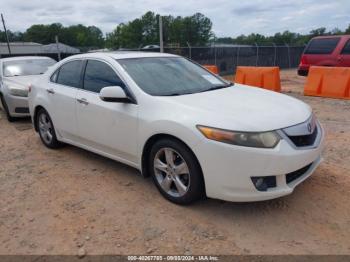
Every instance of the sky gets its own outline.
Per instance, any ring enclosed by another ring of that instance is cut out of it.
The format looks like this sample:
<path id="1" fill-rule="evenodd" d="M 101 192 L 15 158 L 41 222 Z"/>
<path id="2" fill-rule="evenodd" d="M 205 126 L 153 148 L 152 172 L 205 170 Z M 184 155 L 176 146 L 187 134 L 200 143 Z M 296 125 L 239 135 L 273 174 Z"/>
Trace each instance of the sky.
<path id="1" fill-rule="evenodd" d="M 0 11 L 4 14 L 7 27 L 12 31 L 25 31 L 31 24 L 47 24 L 58 22 L 65 26 L 77 24 L 92 25 L 98 26 L 105 33 L 110 32 L 120 23 L 125 23 L 139 17 L 147 11 L 153 11 L 162 15 L 187 16 L 198 12 L 202 13 L 211 19 L 213 23 L 213 31 L 218 37 L 227 36 L 234 37 L 243 34 L 257 33 L 268 35 L 287 30 L 300 33 L 307 33 L 314 28 L 325 27 L 330 30 L 336 27 L 343 30 L 350 25 L 350 0 L 248 0 L 244 1 L 230 0 L 178 0 L 174 1 L 160 0 L 1 0 Z"/>

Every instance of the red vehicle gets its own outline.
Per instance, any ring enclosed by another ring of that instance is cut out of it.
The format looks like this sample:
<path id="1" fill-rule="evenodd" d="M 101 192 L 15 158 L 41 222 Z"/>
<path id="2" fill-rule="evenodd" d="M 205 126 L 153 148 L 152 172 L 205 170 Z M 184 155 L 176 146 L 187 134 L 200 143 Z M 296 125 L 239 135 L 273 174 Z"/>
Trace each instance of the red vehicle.
<path id="1" fill-rule="evenodd" d="M 298 74 L 302 76 L 307 76 L 310 66 L 320 66 L 343 67 L 350 67 L 350 35 L 345 35 L 343 36 L 326 36 L 316 37 L 311 40 L 307 46 L 302 56 L 298 71 Z"/>

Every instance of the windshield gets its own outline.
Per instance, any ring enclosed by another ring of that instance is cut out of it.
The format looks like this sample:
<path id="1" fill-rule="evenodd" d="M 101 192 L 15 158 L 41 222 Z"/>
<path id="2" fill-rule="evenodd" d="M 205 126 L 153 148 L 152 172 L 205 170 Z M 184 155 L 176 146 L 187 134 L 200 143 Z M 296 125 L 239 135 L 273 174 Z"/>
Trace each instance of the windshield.
<path id="1" fill-rule="evenodd" d="M 159 57 L 157 58 L 141 58 L 123 59 L 117 60 L 121 65 L 142 90 L 151 95 L 156 96 L 172 96 L 197 93 L 227 87 L 228 83 L 197 65 L 184 58 L 178 57 Z"/>
<path id="2" fill-rule="evenodd" d="M 56 61 L 52 59 L 26 59 L 22 60 L 18 60 L 5 62 L 3 64 L 3 68 L 4 76 L 6 77 L 21 76 L 32 75 L 36 75 L 43 74 L 48 68 L 49 67 L 56 63 Z"/>

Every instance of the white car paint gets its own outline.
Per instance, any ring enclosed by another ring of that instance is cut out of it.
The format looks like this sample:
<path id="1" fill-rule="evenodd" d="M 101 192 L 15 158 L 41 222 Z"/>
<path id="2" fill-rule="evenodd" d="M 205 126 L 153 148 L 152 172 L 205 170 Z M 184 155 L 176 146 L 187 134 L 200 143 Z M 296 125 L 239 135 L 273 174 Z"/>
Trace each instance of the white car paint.
<path id="1" fill-rule="evenodd" d="M 311 175 L 321 161 L 324 136 L 324 131 L 319 123 L 318 143 L 310 148 L 294 148 L 287 139 L 282 139 L 274 149 L 249 148 L 208 140 L 195 126 L 200 125 L 236 131 L 259 132 L 278 130 L 304 123 L 310 119 L 312 111 L 308 105 L 294 98 L 281 94 L 237 84 L 229 88 L 194 94 L 170 97 L 152 96 L 144 92 L 116 60 L 121 59 L 147 57 L 178 57 L 168 54 L 133 52 L 122 52 L 120 53 L 91 53 L 70 57 L 58 63 L 47 71 L 33 86 L 29 98 L 30 112 L 33 119 L 37 106 L 45 107 L 51 117 L 55 127 L 58 140 L 83 148 L 132 166 L 142 171 L 142 154 L 146 143 L 153 135 L 164 134 L 173 136 L 184 142 L 195 154 L 202 168 L 207 197 L 232 201 L 256 201 L 270 199 L 290 194 L 298 184 Z M 110 103 L 101 100 L 98 94 L 52 83 L 49 78 L 62 64 L 77 59 L 90 59 L 102 61 L 111 66 L 127 86 L 132 94 L 137 99 L 137 104 Z M 251 180 L 252 176 L 277 176 L 277 186 L 266 192 L 256 190 Z M 310 169 L 302 176 L 291 183 L 287 184 L 284 175 L 302 168 L 313 162 Z M 88 106 L 77 102 L 75 99 L 83 99 L 89 102 Z M 47 93 L 51 89 L 55 91 L 54 95 Z"/>

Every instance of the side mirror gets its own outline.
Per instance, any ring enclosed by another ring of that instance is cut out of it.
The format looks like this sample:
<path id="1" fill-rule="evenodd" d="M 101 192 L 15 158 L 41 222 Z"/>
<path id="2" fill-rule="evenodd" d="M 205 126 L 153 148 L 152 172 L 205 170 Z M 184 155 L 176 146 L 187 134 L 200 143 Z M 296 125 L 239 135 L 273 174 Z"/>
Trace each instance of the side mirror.
<path id="1" fill-rule="evenodd" d="M 106 102 L 128 103 L 134 103 L 133 100 L 128 97 L 123 89 L 119 86 L 107 86 L 109 87 L 105 87 L 100 90 L 100 99 Z"/>

